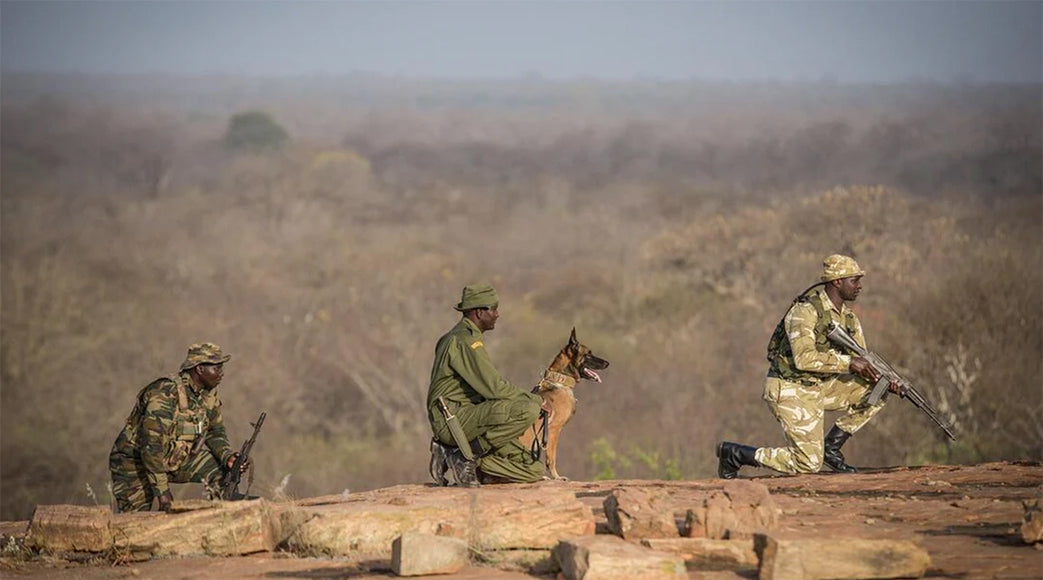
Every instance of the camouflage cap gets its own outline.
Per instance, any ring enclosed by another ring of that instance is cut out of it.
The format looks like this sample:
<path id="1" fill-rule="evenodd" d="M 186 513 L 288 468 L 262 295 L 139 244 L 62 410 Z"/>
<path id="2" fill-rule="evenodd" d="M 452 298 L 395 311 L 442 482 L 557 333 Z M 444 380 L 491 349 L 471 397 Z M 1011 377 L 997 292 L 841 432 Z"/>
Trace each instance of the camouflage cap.
<path id="1" fill-rule="evenodd" d="M 231 358 L 229 354 L 224 354 L 219 346 L 213 343 L 206 342 L 193 344 L 189 347 L 185 361 L 181 365 L 180 370 L 183 371 L 191 369 L 200 364 L 221 364 L 227 362 Z"/>
<path id="2" fill-rule="evenodd" d="M 853 258 L 838 254 L 833 254 L 824 259 L 823 263 L 824 269 L 821 278 L 822 283 L 840 279 L 866 275 Z"/>
<path id="3" fill-rule="evenodd" d="M 499 300 L 496 291 L 491 285 L 485 284 L 472 285 L 466 286 L 462 289 L 461 301 L 453 309 L 463 312 L 477 308 L 489 308 L 498 305 Z"/>

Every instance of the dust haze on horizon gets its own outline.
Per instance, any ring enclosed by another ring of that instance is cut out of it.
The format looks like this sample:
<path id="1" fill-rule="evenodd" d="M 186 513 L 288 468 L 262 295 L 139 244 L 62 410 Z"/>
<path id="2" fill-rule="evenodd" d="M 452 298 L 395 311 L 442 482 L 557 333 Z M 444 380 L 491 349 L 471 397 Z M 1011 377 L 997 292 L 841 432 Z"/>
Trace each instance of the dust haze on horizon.
<path id="1" fill-rule="evenodd" d="M 0 6 L 3 71 L 53 73 L 272 76 L 339 76 L 359 73 L 421 78 L 509 78 L 532 76 L 549 79 L 596 78 L 611 80 L 830 81 L 849 83 L 889 83 L 906 81 L 1043 83 L 1043 3 L 1039 2 L 648 2 L 142 2 L 32 2 L 4 0 Z"/>

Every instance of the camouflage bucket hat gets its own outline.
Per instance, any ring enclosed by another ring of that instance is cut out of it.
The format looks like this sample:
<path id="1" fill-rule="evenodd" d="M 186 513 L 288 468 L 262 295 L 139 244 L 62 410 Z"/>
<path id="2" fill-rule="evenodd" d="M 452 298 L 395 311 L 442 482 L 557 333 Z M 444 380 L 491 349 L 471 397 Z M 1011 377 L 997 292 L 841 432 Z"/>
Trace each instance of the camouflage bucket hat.
<path id="1" fill-rule="evenodd" d="M 469 310 L 477 308 L 489 308 L 498 304 L 499 300 L 496 291 L 491 285 L 484 284 L 473 285 L 465 286 L 462 291 L 461 300 L 453 309 L 463 312 Z"/>
<path id="2" fill-rule="evenodd" d="M 822 283 L 840 279 L 865 275 L 865 273 L 859 266 L 855 260 L 847 256 L 837 254 L 833 254 L 824 259 L 823 263 L 824 269 L 821 278 Z"/>
<path id="3" fill-rule="evenodd" d="M 221 364 L 227 362 L 231 358 L 229 354 L 224 354 L 219 346 L 213 343 L 206 342 L 193 344 L 189 347 L 185 361 L 181 365 L 180 370 L 183 371 L 191 369 L 200 364 Z"/>

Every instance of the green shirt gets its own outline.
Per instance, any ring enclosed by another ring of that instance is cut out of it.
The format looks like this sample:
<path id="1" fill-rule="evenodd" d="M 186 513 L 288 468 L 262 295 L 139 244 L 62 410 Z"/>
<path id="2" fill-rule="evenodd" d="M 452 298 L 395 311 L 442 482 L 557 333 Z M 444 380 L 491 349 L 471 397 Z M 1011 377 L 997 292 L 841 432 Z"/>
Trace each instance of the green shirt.
<path id="1" fill-rule="evenodd" d="M 492 362 L 484 345 L 482 331 L 470 320 L 464 316 L 449 332 L 440 338 L 436 346 L 427 401 L 428 409 L 437 412 L 437 399 L 442 396 L 446 401 L 461 404 L 476 404 L 487 400 L 510 399 L 517 397 L 531 397 L 538 401 L 538 396 L 517 388 L 499 374 Z"/>

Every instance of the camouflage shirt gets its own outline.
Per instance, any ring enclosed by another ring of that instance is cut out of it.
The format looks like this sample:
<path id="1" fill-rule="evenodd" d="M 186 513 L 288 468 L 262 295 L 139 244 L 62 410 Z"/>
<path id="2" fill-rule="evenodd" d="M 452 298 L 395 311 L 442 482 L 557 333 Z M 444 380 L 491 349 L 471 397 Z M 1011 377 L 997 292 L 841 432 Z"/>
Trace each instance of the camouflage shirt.
<path id="1" fill-rule="evenodd" d="M 176 376 L 160 378 L 148 385 L 138 393 L 137 402 L 115 444 L 116 449 L 129 455 L 139 456 L 147 474 L 148 482 L 157 495 L 169 490 L 168 473 L 178 470 L 194 452 L 198 452 L 204 443 L 222 466 L 232 453 L 221 415 L 221 402 L 215 390 L 195 389 L 187 371 Z"/>
<path id="2" fill-rule="evenodd" d="M 859 345 L 865 347 L 865 340 L 860 322 L 854 312 L 844 303 L 838 310 L 821 286 L 795 302 L 779 324 L 787 339 L 777 346 L 769 345 L 769 359 L 770 365 L 768 375 L 810 384 L 819 382 L 829 375 L 850 373 L 851 356 L 844 353 L 828 339 L 827 333 L 830 323 L 843 327 Z"/>
<path id="3" fill-rule="evenodd" d="M 464 317 L 448 333 L 441 337 L 436 346 L 427 402 L 428 410 L 436 408 L 436 399 L 441 397 L 450 402 L 476 404 L 487 400 L 508 399 L 519 397 L 530 397 L 539 403 L 540 397 L 516 387 L 501 376 L 494 366 L 484 346 L 482 333 L 472 321 Z"/>

